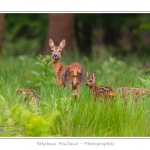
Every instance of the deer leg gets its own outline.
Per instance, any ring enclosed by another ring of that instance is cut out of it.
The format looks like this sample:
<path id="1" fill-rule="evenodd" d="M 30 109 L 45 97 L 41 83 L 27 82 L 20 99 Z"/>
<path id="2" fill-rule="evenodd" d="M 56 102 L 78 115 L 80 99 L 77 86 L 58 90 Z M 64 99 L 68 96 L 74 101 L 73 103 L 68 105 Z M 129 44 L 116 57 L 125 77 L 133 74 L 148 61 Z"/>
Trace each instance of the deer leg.
<path id="1" fill-rule="evenodd" d="M 78 95 L 78 93 L 77 89 L 75 93 L 72 87 L 71 89 L 73 90 L 71 90 L 72 94 L 72 98 L 75 98 L 76 99 Z"/>
<path id="2" fill-rule="evenodd" d="M 72 85 L 70 85 L 70 89 L 71 97 L 72 99 L 74 97 Z"/>
<path id="3" fill-rule="evenodd" d="M 76 94 L 75 93 L 75 98 L 76 100 L 79 94 L 80 86 L 81 85 L 77 85 Z"/>
<path id="4" fill-rule="evenodd" d="M 76 94 L 75 92 L 74 96 L 76 100 L 78 96 L 78 91 L 76 89 Z"/>

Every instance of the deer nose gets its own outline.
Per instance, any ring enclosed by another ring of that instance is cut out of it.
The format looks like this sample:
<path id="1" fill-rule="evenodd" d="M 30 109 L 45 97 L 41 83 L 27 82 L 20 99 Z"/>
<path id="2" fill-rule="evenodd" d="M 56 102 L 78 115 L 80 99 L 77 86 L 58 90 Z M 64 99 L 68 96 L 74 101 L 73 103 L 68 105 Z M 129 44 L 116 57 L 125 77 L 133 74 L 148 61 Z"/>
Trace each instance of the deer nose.
<path id="1" fill-rule="evenodd" d="M 88 86 L 87 82 L 86 85 L 87 86 Z"/>
<path id="2" fill-rule="evenodd" d="M 57 58 L 59 56 L 56 54 L 54 54 L 54 58 Z"/>

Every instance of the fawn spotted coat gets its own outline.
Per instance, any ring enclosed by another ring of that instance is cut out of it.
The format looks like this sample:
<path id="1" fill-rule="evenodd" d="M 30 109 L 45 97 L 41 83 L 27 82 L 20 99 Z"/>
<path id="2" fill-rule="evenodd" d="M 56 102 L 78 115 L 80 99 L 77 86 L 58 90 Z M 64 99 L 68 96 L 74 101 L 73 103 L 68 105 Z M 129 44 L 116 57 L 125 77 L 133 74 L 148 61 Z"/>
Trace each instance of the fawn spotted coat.
<path id="1" fill-rule="evenodd" d="M 98 86 L 95 84 L 96 75 L 96 71 L 92 76 L 88 73 L 87 74 L 87 79 L 86 84 L 89 88 L 90 89 L 90 93 L 91 93 L 95 100 L 98 99 L 103 99 L 105 102 L 108 98 L 109 99 L 114 96 L 115 96 L 115 93 L 110 87 Z"/>

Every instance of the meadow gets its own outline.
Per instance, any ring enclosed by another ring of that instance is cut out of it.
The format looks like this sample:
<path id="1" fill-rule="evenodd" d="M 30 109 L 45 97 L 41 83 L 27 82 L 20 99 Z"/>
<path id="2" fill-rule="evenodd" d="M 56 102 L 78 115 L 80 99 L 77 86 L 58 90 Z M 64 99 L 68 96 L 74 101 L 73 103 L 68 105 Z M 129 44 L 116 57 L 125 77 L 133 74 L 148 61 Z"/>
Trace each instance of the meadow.
<path id="1" fill-rule="evenodd" d="M 72 100 L 70 97 L 70 93 L 68 88 L 58 88 L 56 84 L 54 73 L 52 69 L 50 56 L 42 56 L 34 57 L 24 56 L 12 57 L 0 57 L 0 133 L 0 137 L 13 137 L 11 136 L 19 137 L 62 137 L 106 137 L 145 137 L 150 136 L 150 107 L 149 96 L 147 95 L 136 103 L 134 102 L 133 97 L 130 97 L 126 105 L 121 97 L 116 98 L 115 97 L 111 103 L 105 104 L 100 101 L 94 101 L 89 92 L 89 90 L 84 83 L 77 100 Z M 77 53 L 69 57 L 65 54 L 60 61 L 65 65 L 69 64 L 72 60 L 80 62 L 91 74 L 95 71 L 97 72 L 96 85 L 109 86 L 115 90 L 119 87 L 133 87 L 150 88 L 149 69 L 139 69 L 140 66 L 145 65 L 149 63 L 148 59 L 141 59 L 135 56 L 128 56 L 123 60 L 108 56 L 109 57 L 103 56 L 99 57 L 95 56 L 89 60 L 86 56 L 81 58 Z M 31 98 L 28 103 L 24 103 L 24 96 L 17 94 L 18 88 L 26 88 L 35 90 L 41 98 L 39 102 L 39 106 L 37 108 L 33 103 Z"/>

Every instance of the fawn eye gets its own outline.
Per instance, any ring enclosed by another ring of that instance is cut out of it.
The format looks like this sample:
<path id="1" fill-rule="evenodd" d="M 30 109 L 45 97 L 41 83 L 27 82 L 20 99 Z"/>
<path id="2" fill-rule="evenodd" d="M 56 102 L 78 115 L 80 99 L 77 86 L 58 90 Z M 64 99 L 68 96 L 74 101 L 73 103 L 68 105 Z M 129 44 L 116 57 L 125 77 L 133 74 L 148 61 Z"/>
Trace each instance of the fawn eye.
<path id="1" fill-rule="evenodd" d="M 60 49 L 59 52 L 61 52 Z"/>
<path id="2" fill-rule="evenodd" d="M 50 50 L 53 52 L 54 52 L 54 50 Z"/>
<path id="3" fill-rule="evenodd" d="M 91 82 L 92 82 L 92 80 L 88 81 Z"/>

